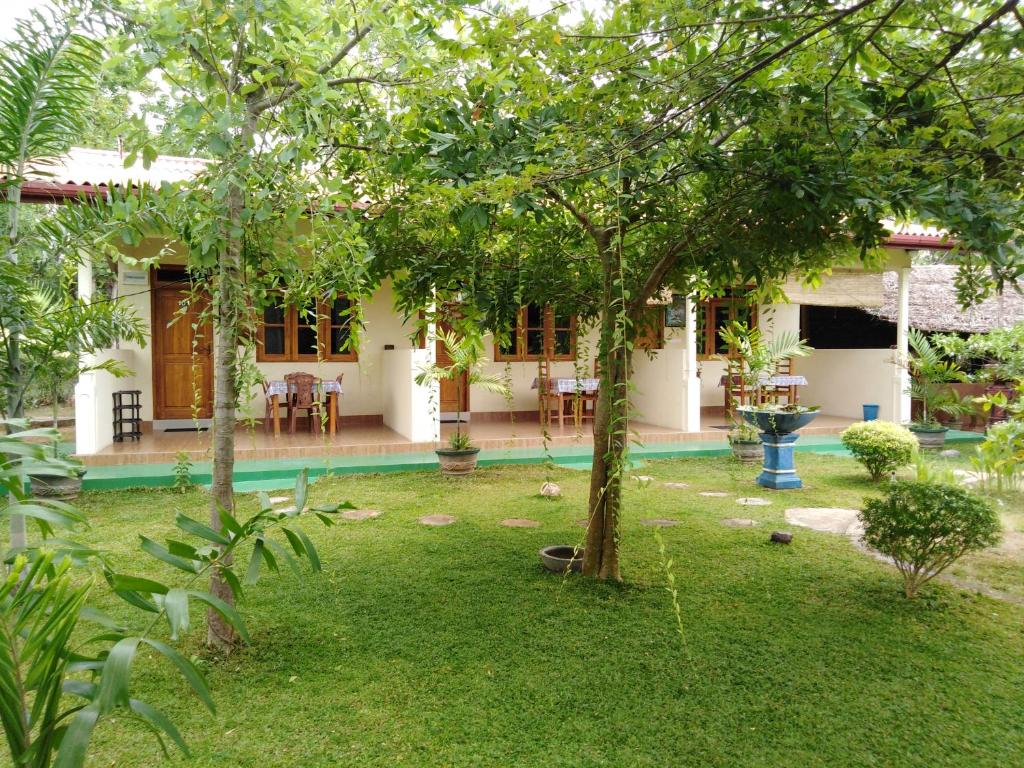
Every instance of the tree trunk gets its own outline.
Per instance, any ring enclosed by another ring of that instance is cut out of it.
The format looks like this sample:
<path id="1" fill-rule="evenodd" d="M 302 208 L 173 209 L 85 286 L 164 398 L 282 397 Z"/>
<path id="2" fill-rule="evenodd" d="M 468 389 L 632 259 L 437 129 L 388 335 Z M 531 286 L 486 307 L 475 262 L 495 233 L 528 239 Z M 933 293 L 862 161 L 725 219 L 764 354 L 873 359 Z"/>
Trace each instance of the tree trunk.
<path id="1" fill-rule="evenodd" d="M 214 381 L 213 426 L 213 460 L 210 515 L 211 525 L 216 530 L 222 530 L 219 509 L 234 514 L 233 487 L 233 472 L 236 417 L 239 332 L 244 299 L 242 287 L 242 238 L 234 234 L 242 229 L 242 215 L 245 202 L 237 177 L 233 177 L 227 199 L 227 213 L 229 233 L 224 251 L 219 259 L 213 287 Z M 208 644 L 229 653 L 238 641 L 237 633 L 212 607 L 207 613 Z M 210 593 L 230 604 L 234 602 L 232 590 L 218 571 L 212 571 Z M 241 142 L 246 151 L 252 134 L 244 130 Z"/>
<path id="2" fill-rule="evenodd" d="M 614 296 L 615 276 L 612 262 L 614 255 L 605 250 L 602 260 L 604 264 L 603 306 L 607 308 L 601 318 L 598 361 L 600 384 L 595 410 L 593 459 L 588 514 L 588 525 L 583 566 L 583 574 L 603 580 L 621 580 L 619 564 L 619 522 L 621 507 L 621 484 L 627 435 L 626 416 L 627 412 L 629 356 L 623 337 L 617 338 L 618 310 L 622 303 Z"/>
<path id="3" fill-rule="evenodd" d="M 16 419 L 24 417 L 24 376 L 21 359 L 20 342 L 22 331 L 22 320 L 18 306 L 13 308 L 16 316 L 8 326 L 7 353 L 7 364 L 8 386 L 6 392 L 6 418 Z M 6 258 L 16 265 L 18 261 L 17 247 L 21 196 L 21 184 L 17 183 L 7 190 L 8 230 L 6 240 Z M 28 542 L 25 516 L 14 514 L 9 516 L 9 537 L 11 549 L 21 549 L 27 547 Z M 24 474 L 19 470 L 16 481 L 20 487 L 24 486 Z M 24 171 L 24 163 L 17 168 L 17 177 L 21 177 Z M 15 431 L 8 425 L 7 433 Z"/>

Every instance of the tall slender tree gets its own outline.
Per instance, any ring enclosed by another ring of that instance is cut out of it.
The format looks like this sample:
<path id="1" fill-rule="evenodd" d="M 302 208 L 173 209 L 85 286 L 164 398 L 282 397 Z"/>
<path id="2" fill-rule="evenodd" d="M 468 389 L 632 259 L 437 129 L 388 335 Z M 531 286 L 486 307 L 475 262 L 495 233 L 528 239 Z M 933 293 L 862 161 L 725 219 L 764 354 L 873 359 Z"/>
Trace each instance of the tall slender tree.
<path id="1" fill-rule="evenodd" d="M 198 0 L 159 0 L 148 4 L 128 4 L 120 16 L 130 32 L 126 48 L 160 73 L 179 106 L 172 117 L 180 134 L 193 137 L 195 145 L 208 148 L 211 162 L 206 172 L 170 197 L 167 210 L 173 233 L 188 247 L 190 267 L 212 299 L 214 375 L 211 523 L 220 530 L 220 509 L 231 513 L 236 416 L 246 371 L 245 339 L 253 336 L 255 317 L 268 291 L 287 282 L 290 300 L 300 300 L 302 291 L 360 292 L 365 249 L 359 233 L 360 212 L 351 205 L 360 198 L 371 152 L 388 136 L 385 92 L 410 78 L 430 78 L 429 45 L 454 3 L 369 0 L 354 3 L 230 0 L 215 4 Z M 236 640 L 230 627 L 213 611 L 209 617 L 209 643 L 227 648 Z M 230 601 L 230 589 L 215 577 L 210 591 Z M 152 157 L 153 149 L 135 148 Z"/>
<path id="2" fill-rule="evenodd" d="M 597 578 L 619 579 L 619 523 L 632 343 L 648 300 L 666 288 L 702 295 L 753 283 L 765 297 L 791 272 L 812 276 L 857 253 L 868 260 L 884 235 L 883 219 L 912 217 L 944 226 L 964 242 L 962 292 L 966 299 L 1020 273 L 1021 151 L 1024 126 L 1008 105 L 1021 95 L 1021 27 L 1015 1 L 948 8 L 945 4 L 871 0 L 828 7 L 806 2 L 761 3 L 748 0 L 702 5 L 665 0 L 643 4 L 619 3 L 568 28 L 551 15 L 478 18 L 474 38 L 482 42 L 481 61 L 469 64 L 459 98 L 422 99 L 408 108 L 429 126 L 426 149 L 417 144 L 423 132 L 411 131 L 406 164 L 419 163 L 419 180 L 384 227 L 402 221 L 403 231 L 393 235 L 402 288 L 422 301 L 430 282 L 458 292 L 487 310 L 494 325 L 507 324 L 519 301 L 548 301 L 599 321 L 601 382 L 594 429 L 594 454 L 584 572 Z M 424 220 L 418 228 L 409 221 L 413 212 Z M 535 250 L 560 251 L 556 259 Z"/>

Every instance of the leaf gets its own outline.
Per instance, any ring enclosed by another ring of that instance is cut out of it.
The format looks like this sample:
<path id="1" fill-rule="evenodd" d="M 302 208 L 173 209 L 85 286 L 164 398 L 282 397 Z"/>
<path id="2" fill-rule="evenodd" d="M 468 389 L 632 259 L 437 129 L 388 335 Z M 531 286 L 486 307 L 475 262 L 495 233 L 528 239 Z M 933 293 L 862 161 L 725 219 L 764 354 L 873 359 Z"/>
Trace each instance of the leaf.
<path id="1" fill-rule="evenodd" d="M 131 710 L 171 738 L 187 758 L 192 758 L 186 744 L 174 724 L 160 711 L 142 701 L 135 699 L 131 699 L 129 705 Z"/>
<path id="2" fill-rule="evenodd" d="M 179 513 L 175 520 L 177 527 L 186 532 L 217 544 L 225 546 L 230 544 L 231 540 L 206 525 L 195 520 L 183 514 Z"/>
<path id="3" fill-rule="evenodd" d="M 252 553 L 244 581 L 245 584 L 254 584 L 258 582 L 260 564 L 264 543 L 263 538 L 257 538 L 254 544 Z"/>
<path id="4" fill-rule="evenodd" d="M 296 529 L 295 531 L 302 541 L 305 546 L 306 552 L 313 570 L 319 572 L 321 569 L 321 563 L 316 549 L 312 542 L 305 533 L 300 529 Z"/>
<path id="5" fill-rule="evenodd" d="M 116 591 L 137 592 L 153 594 L 166 594 L 169 588 L 158 582 L 141 577 L 137 577 L 120 574 L 109 574 L 108 580 L 112 588 Z"/>
<path id="6" fill-rule="evenodd" d="M 63 735 L 53 768 L 82 768 L 85 764 L 89 740 L 100 715 L 97 705 L 91 705 L 78 711 Z"/>
<path id="7" fill-rule="evenodd" d="M 189 593 L 179 588 L 172 588 L 163 598 L 163 606 L 170 628 L 172 640 L 177 640 L 181 634 L 187 633 L 189 626 L 189 610 L 188 599 Z"/>
<path id="8" fill-rule="evenodd" d="M 121 640 L 111 648 L 103 664 L 96 701 L 100 713 L 105 714 L 120 706 L 129 706 L 129 687 L 131 667 L 140 639 L 139 637 L 129 637 Z"/>
<path id="9" fill-rule="evenodd" d="M 142 549 L 151 555 L 164 562 L 178 569 L 186 572 L 195 573 L 199 570 L 200 564 L 195 561 L 186 559 L 170 553 L 166 548 L 145 536 L 140 536 Z"/>
<path id="10" fill-rule="evenodd" d="M 295 489 L 295 509 L 297 513 L 301 513 L 305 509 L 307 500 L 308 490 L 308 470 L 304 467 L 297 475 Z"/>
<path id="11" fill-rule="evenodd" d="M 220 598 L 208 592 L 192 590 L 188 592 L 190 596 L 208 605 L 220 614 L 228 624 L 232 626 L 247 643 L 250 641 L 246 626 L 241 616 L 233 606 Z"/>
<path id="12" fill-rule="evenodd" d="M 142 642 L 150 646 L 162 654 L 176 666 L 189 683 L 192 688 L 207 707 L 211 713 L 215 713 L 215 705 L 204 677 L 196 666 L 173 648 L 159 641 L 148 638 L 141 638 Z"/>

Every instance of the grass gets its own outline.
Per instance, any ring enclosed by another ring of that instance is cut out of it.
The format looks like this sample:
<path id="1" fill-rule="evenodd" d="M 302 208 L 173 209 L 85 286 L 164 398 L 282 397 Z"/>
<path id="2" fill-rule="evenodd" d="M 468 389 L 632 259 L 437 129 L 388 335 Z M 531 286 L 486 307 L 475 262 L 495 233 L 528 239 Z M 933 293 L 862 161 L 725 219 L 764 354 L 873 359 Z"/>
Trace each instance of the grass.
<path id="1" fill-rule="evenodd" d="M 243 608 L 254 644 L 227 658 L 203 658 L 220 709 L 212 718 L 163 663 L 140 663 L 134 693 L 168 712 L 191 744 L 196 766 L 929 766 L 1004 766 L 1018 764 L 1024 749 L 1024 608 L 936 583 L 916 602 L 903 600 L 896 571 L 856 551 L 845 538 L 798 529 L 789 547 L 767 543 L 787 506 L 855 506 L 875 489 L 850 459 L 801 454 L 802 492 L 758 492 L 751 469 L 718 458 L 649 461 L 641 472 L 656 478 L 646 489 L 631 481 L 622 531 L 624 586 L 545 574 L 535 553 L 543 544 L 580 542 L 588 474 L 552 469 L 564 497 L 554 502 L 535 495 L 547 474 L 542 466 L 500 466 L 457 481 L 426 474 L 323 478 L 311 490 L 314 502 L 345 500 L 384 511 L 378 519 L 323 528 L 307 523 L 325 566 L 319 576 L 269 575 L 249 590 Z M 80 505 L 94 524 L 81 538 L 103 545 L 126 572 L 168 575 L 137 555 L 137 535 L 170 536 L 176 510 L 204 515 L 205 494 L 152 491 L 86 493 Z M 97 732 L 91 765 L 156 765 L 160 750 L 146 734 L 127 722 L 103 722 Z M 660 530 L 679 592 L 684 637 L 679 634 L 653 529 L 639 524 L 646 517 L 673 518 L 681 524 Z M 769 507 L 740 507 L 734 500 L 698 497 L 700 489 L 771 498 Z M 415 518 L 442 511 L 459 519 L 446 529 L 419 526 Z M 497 524 L 509 516 L 541 520 L 540 529 L 507 529 Z M 753 517 L 763 524 L 753 529 L 725 528 L 722 517 Z M 665 489 L 663 481 L 688 482 L 690 490 Z M 203 655 L 194 631 L 189 650 Z"/>

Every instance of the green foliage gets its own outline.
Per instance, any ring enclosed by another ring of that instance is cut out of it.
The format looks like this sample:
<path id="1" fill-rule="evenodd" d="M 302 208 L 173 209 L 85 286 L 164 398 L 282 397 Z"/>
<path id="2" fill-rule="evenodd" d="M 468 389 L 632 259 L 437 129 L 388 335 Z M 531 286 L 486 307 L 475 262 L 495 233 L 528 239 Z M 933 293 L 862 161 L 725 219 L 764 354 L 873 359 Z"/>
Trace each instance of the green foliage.
<path id="1" fill-rule="evenodd" d="M 979 476 L 979 480 L 988 488 L 998 492 L 1024 490 L 1024 420 L 1011 420 L 990 426 L 987 431 L 985 440 L 975 449 L 975 454 L 971 458 L 971 462 Z"/>
<path id="2" fill-rule="evenodd" d="M 927 335 L 915 329 L 910 329 L 909 342 L 912 353 L 907 365 L 911 375 L 909 390 L 910 396 L 921 401 L 921 416 L 915 425 L 926 428 L 939 428 L 941 424 L 937 415 L 958 416 L 969 414 L 974 410 L 973 401 L 968 397 L 961 398 L 948 384 L 966 381 L 966 376 L 956 362 L 946 359 L 940 349 L 931 343 Z"/>
<path id="3" fill-rule="evenodd" d="M 742 419 L 734 422 L 728 434 L 728 440 L 730 444 L 735 443 L 755 443 L 760 441 L 758 429 L 752 424 Z"/>
<path id="4" fill-rule="evenodd" d="M 966 338 L 953 334 L 934 334 L 930 341 L 946 355 L 952 357 L 960 367 L 971 370 L 970 379 L 974 381 L 1000 383 L 1012 383 L 1024 379 L 1024 323 L 1019 323 L 1009 328 L 994 328 L 984 333 L 972 334 Z"/>
<path id="5" fill-rule="evenodd" d="M 416 374 L 415 382 L 422 386 L 441 381 L 455 381 L 457 392 L 457 412 L 456 431 L 450 438 L 451 450 L 464 450 L 471 447 L 468 434 L 464 435 L 461 430 L 461 406 L 464 386 L 476 386 L 486 391 L 509 397 L 507 381 L 501 376 L 486 374 L 485 369 L 490 362 L 484 353 L 484 346 L 481 334 L 469 327 L 462 327 L 458 330 L 441 330 L 437 333 L 451 362 L 445 366 L 433 364 L 424 367 Z"/>
<path id="6" fill-rule="evenodd" d="M 865 527 L 864 541 L 871 547 L 890 557 L 903 575 L 905 595 L 909 598 L 915 597 L 920 587 L 942 572 L 966 553 L 991 546 L 999 541 L 1001 528 L 999 517 L 989 502 L 962 487 L 943 483 L 912 481 L 897 481 L 888 487 L 882 499 L 866 499 L 860 515 Z"/>
<path id="7" fill-rule="evenodd" d="M 854 424 L 845 429 L 841 436 L 842 443 L 868 471 L 873 479 L 877 481 L 912 462 L 917 451 L 918 443 L 913 434 L 905 427 L 891 422 L 881 421 L 869 421 Z"/>
<path id="8" fill-rule="evenodd" d="M 174 478 L 173 487 L 180 492 L 184 493 L 193 486 L 191 474 L 193 464 L 187 451 L 179 451 L 175 457 L 176 461 L 173 470 Z"/>
<path id="9" fill-rule="evenodd" d="M 216 571 L 237 599 L 244 585 L 257 582 L 262 565 L 278 572 L 280 559 L 298 573 L 298 560 L 306 559 L 315 572 L 321 568 L 318 552 L 306 533 L 295 524 L 307 511 L 307 476 L 304 470 L 297 478 L 293 511 L 275 511 L 264 493 L 259 496 L 260 511 L 242 522 L 221 509 L 222 527 L 218 531 L 180 512 L 174 522 L 182 537 L 162 543 L 140 535 L 141 551 L 184 576 L 179 586 L 114 571 L 99 551 L 64 542 L 57 551 L 33 550 L 16 558 L 6 585 L 0 588 L 0 713 L 16 765 L 48 767 L 55 750 L 57 768 L 77 768 L 85 764 L 91 734 L 102 717 L 113 717 L 138 721 L 151 731 L 166 753 L 165 739 L 173 742 L 187 755 L 188 749 L 174 724 L 163 713 L 131 696 L 132 667 L 143 645 L 171 663 L 211 712 L 215 709 L 207 681 L 194 663 L 171 646 L 152 637 L 155 627 L 166 620 L 172 642 L 183 637 L 190 628 L 190 602 L 215 611 L 247 641 L 246 624 L 234 606 L 194 585 Z M 67 569 L 73 562 L 96 558 L 112 591 L 146 618 L 139 632 L 123 626 L 85 604 L 92 582 L 78 583 Z M 327 526 L 333 523 L 330 515 L 351 504 L 317 505 L 309 511 Z M 35 456 L 23 438 L 0 438 L 0 449 Z M 101 630 L 93 636 L 70 642 L 83 621 L 99 622 Z M 242 578 L 235 570 L 240 547 L 253 546 Z M 61 519 L 47 518 L 46 522 L 67 526 L 82 519 L 68 510 Z M 69 704 L 61 693 L 83 701 Z M 24 503 L 17 513 L 32 515 Z M 12 503 L 3 512 L 12 514 Z"/>
<path id="10" fill-rule="evenodd" d="M 6 432 L 0 434 L 0 519 L 18 516 L 33 520 L 44 537 L 53 535 L 55 528 L 69 528 L 84 522 L 83 518 L 69 505 L 53 499 L 33 499 L 25 489 L 24 476 L 30 473 L 64 477 L 74 477 L 79 471 L 78 463 L 58 457 L 52 447 L 61 437 L 55 429 L 24 429 L 27 423 L 23 420 L 0 420 L 0 425 Z"/>

